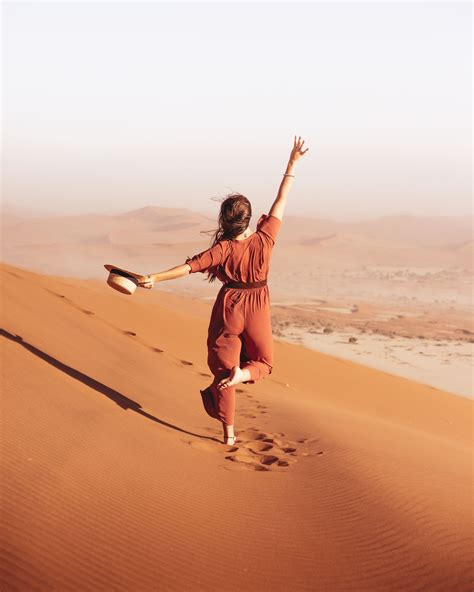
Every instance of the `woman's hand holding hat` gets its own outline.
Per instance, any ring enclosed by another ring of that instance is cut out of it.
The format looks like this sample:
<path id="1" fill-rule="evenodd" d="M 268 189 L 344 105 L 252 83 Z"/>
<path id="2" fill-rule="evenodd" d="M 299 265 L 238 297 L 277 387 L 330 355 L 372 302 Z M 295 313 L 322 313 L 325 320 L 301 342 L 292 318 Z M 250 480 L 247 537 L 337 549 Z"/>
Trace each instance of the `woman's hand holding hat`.
<path id="1" fill-rule="evenodd" d="M 148 275 L 143 275 L 145 276 L 139 276 L 136 278 L 138 282 L 138 286 L 144 288 L 148 289 L 152 289 L 154 286 L 154 280 L 152 276 Z"/>

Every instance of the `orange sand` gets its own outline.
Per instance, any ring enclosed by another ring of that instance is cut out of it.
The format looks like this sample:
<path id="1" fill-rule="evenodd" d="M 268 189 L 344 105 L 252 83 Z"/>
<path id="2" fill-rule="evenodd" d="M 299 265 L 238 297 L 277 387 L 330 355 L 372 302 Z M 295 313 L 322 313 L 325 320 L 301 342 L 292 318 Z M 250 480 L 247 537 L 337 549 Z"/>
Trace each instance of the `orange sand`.
<path id="1" fill-rule="evenodd" d="M 2 264 L 2 526 L 0 585 L 2 590 L 115 591 L 384 591 L 394 590 L 467 591 L 474 587 L 470 569 L 471 401 L 406 379 L 282 342 L 276 342 L 274 374 L 253 385 L 243 385 L 237 402 L 236 447 L 222 445 L 220 425 L 203 413 L 199 390 L 209 383 L 205 342 L 210 303 L 144 289 L 129 297 L 114 291 L 103 282 L 47 276 Z"/>

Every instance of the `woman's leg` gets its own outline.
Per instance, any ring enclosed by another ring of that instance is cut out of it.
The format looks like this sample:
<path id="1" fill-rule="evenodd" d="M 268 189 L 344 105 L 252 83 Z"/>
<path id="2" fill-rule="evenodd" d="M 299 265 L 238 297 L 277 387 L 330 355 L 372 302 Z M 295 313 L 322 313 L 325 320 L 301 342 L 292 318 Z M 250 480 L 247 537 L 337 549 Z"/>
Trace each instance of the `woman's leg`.
<path id="1" fill-rule="evenodd" d="M 233 367 L 239 364 L 242 344 L 239 336 L 244 326 L 243 316 L 238 307 L 234 307 L 226 296 L 224 291 L 217 298 L 212 312 L 209 326 L 207 343 L 208 353 L 208 365 L 214 377 L 212 384 L 208 388 L 212 395 L 217 418 L 222 423 L 225 437 L 233 436 L 236 401 L 235 394 L 235 386 L 223 389 L 216 388 L 218 384 L 231 373 Z"/>
<path id="2" fill-rule="evenodd" d="M 203 406 L 208 415 L 213 418 L 219 419 L 219 417 L 215 402 L 213 393 L 210 386 L 205 389 L 200 391 L 202 400 Z"/>
<path id="3" fill-rule="evenodd" d="M 246 321 L 244 331 L 242 337 L 245 344 L 245 352 L 248 360 L 243 367 L 248 369 L 253 380 L 258 380 L 271 373 L 273 368 L 274 346 L 272 331 L 270 307 L 268 303 L 261 308 L 255 309 Z"/>
<path id="4" fill-rule="evenodd" d="M 233 423 L 231 424 L 226 423 L 226 421 L 232 421 L 231 417 L 235 416 L 235 395 L 229 394 L 223 400 L 221 391 L 214 395 L 213 393 L 217 391 L 216 385 L 217 381 L 215 380 L 212 385 L 211 385 L 201 392 L 203 404 L 206 411 L 211 417 L 221 421 L 223 427 L 225 443 L 232 444 L 233 442 L 227 440 L 234 437 L 234 428 Z M 220 397 L 223 401 L 223 404 L 219 407 L 218 403 L 216 404 Z M 232 398 L 233 400 L 233 411 L 232 408 Z M 228 407 L 230 401 L 231 407 Z"/>
<path id="5" fill-rule="evenodd" d="M 220 380 L 219 375 L 216 375 L 210 388 L 213 394 L 217 415 L 216 419 L 220 420 L 222 424 L 224 439 L 230 438 L 234 437 L 234 427 L 236 403 L 235 386 L 219 390 L 216 386 Z"/>
<path id="6" fill-rule="evenodd" d="M 218 388 L 234 386 L 242 382 L 254 382 L 271 373 L 273 368 L 273 360 L 274 350 L 270 311 L 269 307 L 266 306 L 261 309 L 254 310 L 251 315 L 246 318 L 244 329 L 241 336 L 242 342 L 242 348 L 240 364 L 235 364 L 229 376 L 220 381 Z"/>
<path id="7" fill-rule="evenodd" d="M 235 391 L 235 386 L 231 386 L 220 390 L 217 386 L 222 380 L 228 377 L 235 365 L 239 363 L 240 356 L 241 342 L 239 336 L 222 332 L 208 348 L 208 365 L 215 378 L 209 388 L 213 397 L 214 406 L 216 410 L 218 419 L 226 426 L 233 426 L 234 422 L 236 402 Z"/>

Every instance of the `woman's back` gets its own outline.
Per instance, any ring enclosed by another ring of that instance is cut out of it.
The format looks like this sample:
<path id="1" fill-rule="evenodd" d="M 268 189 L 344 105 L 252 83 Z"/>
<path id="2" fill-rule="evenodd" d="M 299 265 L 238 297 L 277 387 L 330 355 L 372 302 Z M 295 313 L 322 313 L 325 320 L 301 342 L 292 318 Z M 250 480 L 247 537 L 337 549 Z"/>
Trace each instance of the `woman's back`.
<path id="1" fill-rule="evenodd" d="M 212 247 L 185 261 L 191 266 L 191 272 L 213 270 L 218 278 L 224 283 L 231 281 L 244 282 L 255 282 L 267 279 L 272 250 L 281 225 L 281 220 L 273 215 L 262 214 L 257 224 L 256 231 L 244 240 L 222 240 Z"/>

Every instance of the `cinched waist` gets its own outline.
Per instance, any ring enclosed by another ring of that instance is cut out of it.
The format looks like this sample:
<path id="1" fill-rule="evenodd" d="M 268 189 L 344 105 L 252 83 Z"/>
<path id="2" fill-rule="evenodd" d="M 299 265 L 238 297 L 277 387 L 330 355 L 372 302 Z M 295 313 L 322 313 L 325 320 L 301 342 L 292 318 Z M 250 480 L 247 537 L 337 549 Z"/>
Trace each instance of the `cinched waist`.
<path id="1" fill-rule="evenodd" d="M 223 283 L 223 288 L 229 288 L 246 289 L 262 287 L 266 285 L 267 285 L 267 280 L 261 280 L 263 281 L 253 282 L 228 282 L 224 284 Z"/>

